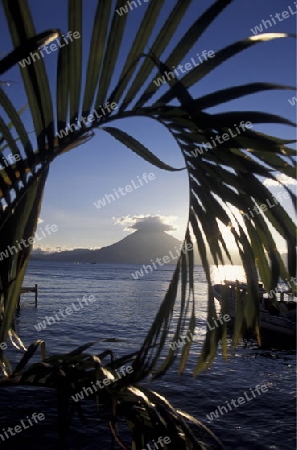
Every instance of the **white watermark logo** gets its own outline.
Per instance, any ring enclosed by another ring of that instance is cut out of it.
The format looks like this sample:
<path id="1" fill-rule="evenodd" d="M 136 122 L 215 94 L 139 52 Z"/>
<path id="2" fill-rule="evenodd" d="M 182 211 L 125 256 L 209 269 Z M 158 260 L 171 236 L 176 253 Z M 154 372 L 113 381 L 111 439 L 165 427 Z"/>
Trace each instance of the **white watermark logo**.
<path id="1" fill-rule="evenodd" d="M 211 412 L 211 413 L 206 415 L 207 419 L 211 421 L 215 419 L 219 418 L 219 416 L 229 412 L 230 411 L 234 408 L 232 407 L 237 408 L 242 405 L 243 405 L 248 401 L 250 401 L 261 395 L 261 393 L 265 393 L 269 390 L 268 389 L 267 385 L 263 384 L 264 385 L 256 385 L 255 388 L 250 388 L 250 392 L 248 392 L 244 391 L 244 397 L 242 396 L 238 397 L 237 400 L 232 399 L 230 402 L 226 401 L 225 402 L 227 406 L 223 405 L 222 406 L 218 406 L 216 410 Z M 250 398 L 249 394 L 251 394 Z"/>
<path id="2" fill-rule="evenodd" d="M 197 55 L 196 61 L 192 56 L 191 61 L 184 64 L 180 64 L 176 67 L 174 66 L 172 67 L 173 71 L 166 71 L 162 77 L 159 77 L 155 80 L 153 80 L 154 84 L 158 87 L 159 87 L 169 81 L 176 78 L 181 74 L 185 74 L 186 72 L 191 71 L 194 67 L 198 67 L 201 63 L 202 64 L 209 59 L 207 58 L 211 58 L 215 57 L 215 54 L 213 50 L 208 51 L 204 49 L 200 56 L 199 52 Z"/>
<path id="3" fill-rule="evenodd" d="M 116 9 L 116 13 L 121 16 L 123 16 L 123 14 L 127 14 L 129 12 L 129 8 L 131 12 L 134 8 L 138 8 L 138 6 L 143 6 L 142 5 L 142 1 L 146 4 L 149 0 L 137 0 L 137 3 L 136 2 L 136 1 L 127 1 L 126 6 L 123 6 L 118 9 Z M 138 5 L 137 4 L 138 3 Z"/>
<path id="4" fill-rule="evenodd" d="M 87 299 L 85 294 L 82 299 L 83 300 L 78 299 L 78 302 L 79 306 L 72 303 L 71 306 L 66 307 L 64 311 L 60 308 L 58 312 L 54 312 L 54 317 L 52 316 L 45 316 L 45 320 L 44 320 L 36 325 L 34 325 L 35 328 L 38 332 L 47 328 L 47 326 L 51 325 L 61 320 L 61 319 L 65 319 L 67 316 L 72 315 L 74 311 L 75 312 L 79 311 L 90 304 L 95 303 L 96 299 L 94 295 L 90 295 Z M 83 301 L 85 304 L 84 306 L 82 303 Z M 59 317 L 59 313 L 60 315 L 62 317 Z"/>
<path id="5" fill-rule="evenodd" d="M 1 342 L 0 345 L 0 349 L 2 350 L 6 350 L 7 348 L 7 344 L 5 342 Z"/>
<path id="6" fill-rule="evenodd" d="M 155 180 L 155 174 L 153 173 L 143 173 L 142 177 L 137 176 L 137 181 L 131 180 L 131 184 L 126 185 L 123 189 L 123 187 L 116 188 L 118 189 L 113 189 L 113 193 L 106 194 L 103 198 L 98 200 L 98 201 L 93 203 L 97 209 L 99 209 L 107 205 L 106 201 L 106 199 L 109 204 L 117 199 L 122 198 L 119 196 L 124 196 L 128 193 L 130 193 L 134 190 L 138 189 L 146 184 L 150 181 Z"/>
<path id="7" fill-rule="evenodd" d="M 93 111 L 93 113 L 86 116 L 81 116 L 79 120 L 77 117 L 76 122 L 70 124 L 69 122 L 66 127 L 55 134 L 61 139 L 64 137 L 68 136 L 68 134 L 79 130 L 83 127 L 87 127 L 88 124 L 91 123 L 97 119 L 98 120 L 105 116 L 109 114 L 114 110 L 118 108 L 118 105 L 114 102 L 110 103 L 106 102 L 103 107 L 101 104 L 97 109 Z M 99 114 L 100 111 L 103 114 Z"/>
<path id="8" fill-rule="evenodd" d="M 266 198 L 266 203 L 264 203 L 259 205 L 255 205 L 252 211 L 251 208 L 248 208 L 249 211 L 245 213 L 242 213 L 242 217 L 249 220 L 253 219 L 255 216 L 254 212 L 258 215 L 259 215 L 267 210 L 272 208 L 278 204 L 282 196 L 285 200 L 289 198 L 290 194 L 286 191 L 285 192 L 281 191 L 274 196 L 273 197 L 273 203 L 271 204 L 270 200 Z M 229 222 L 228 227 L 232 226 L 232 222 Z"/>
<path id="9" fill-rule="evenodd" d="M 10 166 L 11 165 L 16 163 L 16 162 L 21 160 L 21 156 L 17 154 L 14 154 L 10 153 L 10 154 L 6 156 L 4 154 L 3 157 L 5 156 L 5 161 L 4 159 L 2 160 L 3 164 L 0 164 L 0 170 L 2 170 L 5 168 Z"/>
<path id="10" fill-rule="evenodd" d="M 42 421 L 46 418 L 45 417 L 43 413 L 38 413 L 34 412 L 31 416 L 30 419 L 27 415 L 25 420 L 24 418 L 20 421 L 20 425 L 16 425 L 13 427 L 9 427 L 5 430 L 3 427 L 1 434 L 0 432 L 0 438 L 2 442 L 29 428 L 33 426 L 39 422 L 37 421 Z"/>
<path id="11" fill-rule="evenodd" d="M 221 312 L 216 319 L 213 316 L 210 322 L 206 321 L 207 328 L 211 331 L 219 327 L 225 323 L 223 322 L 228 322 L 232 319 L 231 318 L 228 314 L 221 315 Z M 182 336 L 177 340 L 170 343 L 170 347 L 173 351 L 177 349 L 178 348 L 182 348 L 186 343 L 185 341 L 189 342 L 188 343 L 193 341 L 194 337 L 197 336 L 197 333 L 188 332 L 187 336 Z"/>
<path id="12" fill-rule="evenodd" d="M 194 157 L 200 156 L 205 152 L 206 152 L 210 149 L 217 147 L 217 143 L 222 144 L 227 141 L 232 137 L 236 137 L 242 133 L 240 132 L 245 132 L 245 128 L 250 129 L 254 126 L 251 122 L 247 121 L 248 122 L 241 121 L 239 125 L 235 124 L 234 123 L 235 131 L 234 129 L 228 128 L 228 132 L 224 133 L 221 135 L 217 134 L 215 137 L 210 139 L 211 143 L 210 142 L 204 143 L 206 142 L 202 142 L 201 146 L 196 148 L 192 151 L 191 150 L 191 155 Z M 240 126 L 241 130 L 239 128 Z"/>
<path id="13" fill-rule="evenodd" d="M 23 68 L 30 65 L 33 62 L 35 62 L 40 59 L 45 57 L 44 52 L 49 55 L 51 53 L 56 51 L 60 48 L 64 47 L 70 43 L 71 42 L 73 42 L 73 39 L 79 39 L 81 36 L 79 32 L 78 31 L 72 32 L 73 31 L 68 31 L 67 35 L 60 38 L 56 39 L 56 45 L 54 42 L 49 45 L 44 45 L 38 48 L 38 52 L 30 52 L 29 57 L 25 58 L 18 62 L 19 65 Z"/>
<path id="14" fill-rule="evenodd" d="M 148 443 L 147 443 L 145 448 L 141 449 L 142 450 L 159 450 L 162 448 L 164 448 L 164 444 L 167 445 L 171 443 L 171 440 L 169 436 L 164 436 L 166 437 L 159 436 L 157 440 L 154 439 Z M 152 446 L 153 444 L 153 448 Z"/>
<path id="15" fill-rule="evenodd" d="M 294 283 L 295 287 L 294 289 L 296 290 L 297 282 L 296 277 L 292 276 L 290 280 L 290 282 L 286 277 L 285 282 L 285 283 L 293 292 L 293 284 L 292 286 L 291 282 Z M 277 288 L 269 291 L 268 296 L 270 299 L 276 297 L 276 295 L 280 292 L 278 288 Z"/>
<path id="16" fill-rule="evenodd" d="M 290 106 L 295 106 L 295 103 L 297 106 L 297 97 L 295 96 L 294 96 L 290 99 L 288 99 L 288 102 L 292 105 Z"/>
<path id="17" fill-rule="evenodd" d="M 153 270 L 157 270 L 157 265 L 158 263 L 159 267 L 163 266 L 179 258 L 181 254 L 181 253 L 186 254 L 187 251 L 192 251 L 193 249 L 193 245 L 191 244 L 186 244 L 185 248 L 184 246 L 183 248 L 183 243 L 180 248 L 175 247 L 176 253 L 177 254 L 173 254 L 172 251 L 168 251 L 169 255 L 166 255 L 161 258 L 157 258 L 156 257 L 155 262 L 151 259 L 152 264 L 148 264 L 148 265 L 143 264 L 141 269 L 137 270 L 133 273 L 130 275 L 135 279 L 133 280 L 137 280 L 142 277 L 149 273 L 153 272 Z"/>
<path id="18" fill-rule="evenodd" d="M 54 232 L 58 231 L 58 228 L 56 224 L 52 224 L 52 225 L 47 224 L 44 228 L 43 230 L 42 227 L 39 231 L 34 234 L 34 237 L 30 237 L 26 240 L 27 239 L 23 239 L 19 242 L 18 240 L 15 241 L 15 245 L 9 246 L 5 250 L 0 252 L 0 261 L 4 260 L 3 259 L 18 253 L 20 251 L 34 244 L 36 240 L 39 241 L 46 237 L 51 235 L 52 232 Z"/>
<path id="19" fill-rule="evenodd" d="M 119 369 L 120 370 L 115 370 L 116 376 L 111 375 L 113 374 L 108 374 L 108 376 L 102 380 L 97 380 L 96 383 L 92 382 L 91 381 L 91 386 L 85 387 L 78 393 L 77 393 L 73 396 L 71 396 L 74 401 L 78 402 L 82 400 L 90 395 L 93 395 L 97 393 L 98 389 L 103 389 L 113 383 L 117 381 L 127 375 L 133 373 L 133 369 L 132 366 L 128 366 L 124 367 L 124 366 Z"/>
<path id="20" fill-rule="evenodd" d="M 281 13 L 276 13 L 274 17 L 272 16 L 274 15 L 270 14 L 270 19 L 264 20 L 263 18 L 262 23 L 249 30 L 255 35 L 264 31 L 263 28 L 263 24 L 265 28 L 266 31 L 268 27 L 267 25 L 268 23 L 269 27 L 273 27 L 275 25 L 279 22 L 281 22 L 285 19 L 289 18 L 289 17 L 294 15 L 297 14 L 297 2 L 295 1 L 294 3 L 296 10 L 295 12 L 289 5 L 288 8 L 289 12 L 285 10 Z M 277 23 L 275 19 L 275 17 L 278 21 Z"/>

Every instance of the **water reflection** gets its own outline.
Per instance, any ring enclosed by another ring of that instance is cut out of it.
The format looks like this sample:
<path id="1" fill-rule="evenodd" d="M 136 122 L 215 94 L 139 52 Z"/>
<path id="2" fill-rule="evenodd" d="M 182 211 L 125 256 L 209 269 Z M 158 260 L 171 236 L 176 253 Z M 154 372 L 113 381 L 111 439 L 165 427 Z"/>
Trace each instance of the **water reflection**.
<path id="1" fill-rule="evenodd" d="M 237 280 L 241 282 L 246 282 L 246 278 L 245 274 L 244 269 L 242 266 L 234 265 L 219 265 L 218 267 L 214 266 L 211 267 L 211 278 L 214 284 L 219 283 L 221 283 L 225 280 L 233 280 L 233 281 Z"/>

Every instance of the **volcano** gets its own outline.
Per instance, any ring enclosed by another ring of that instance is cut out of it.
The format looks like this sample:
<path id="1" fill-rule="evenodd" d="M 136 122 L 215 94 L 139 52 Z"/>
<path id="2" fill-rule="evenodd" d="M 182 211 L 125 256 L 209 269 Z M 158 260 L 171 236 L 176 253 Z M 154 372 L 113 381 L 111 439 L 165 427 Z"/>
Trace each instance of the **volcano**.
<path id="1" fill-rule="evenodd" d="M 171 252 L 175 255 L 179 254 L 182 242 L 163 231 L 153 231 L 151 232 L 140 230 L 127 236 L 121 240 L 111 245 L 96 250 L 84 249 L 77 249 L 52 253 L 40 252 L 32 251 L 33 259 L 54 260 L 58 261 L 100 263 L 111 264 L 145 264 L 151 262 L 151 259 L 162 258 Z M 171 262 L 175 263 L 176 261 Z"/>

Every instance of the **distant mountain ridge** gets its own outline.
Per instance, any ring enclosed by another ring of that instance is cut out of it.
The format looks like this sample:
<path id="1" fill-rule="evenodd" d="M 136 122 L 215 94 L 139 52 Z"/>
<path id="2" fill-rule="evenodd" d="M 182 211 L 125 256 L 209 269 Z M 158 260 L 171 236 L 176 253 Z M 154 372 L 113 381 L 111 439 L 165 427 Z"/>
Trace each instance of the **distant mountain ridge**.
<path id="1" fill-rule="evenodd" d="M 33 251 L 32 254 L 33 259 L 54 260 L 58 261 L 98 263 L 115 264 L 143 264 L 151 262 L 151 259 L 162 258 L 171 251 L 175 256 L 183 243 L 163 231 L 155 231 L 151 232 L 143 231 L 136 231 L 132 234 L 127 236 L 118 242 L 97 250 L 81 249 L 77 249 L 52 253 L 39 252 Z M 172 261 L 174 264 L 176 261 Z"/>
<path id="2" fill-rule="evenodd" d="M 169 264 L 175 264 L 178 259 L 174 257 L 179 255 L 182 242 L 163 231 L 150 231 L 138 230 L 113 244 L 96 250 L 84 249 L 79 248 L 72 250 L 51 253 L 34 250 L 31 257 L 33 259 L 53 261 L 78 262 L 84 263 L 127 264 L 141 265 L 144 264 L 150 264 L 158 258 L 162 258 L 169 255 L 170 260 Z M 233 263 L 241 265 L 241 261 L 237 252 L 229 250 L 233 260 Z M 194 247 L 195 264 L 201 264 L 201 260 L 196 249 L 196 244 Z M 210 264 L 213 264 L 213 258 L 208 254 Z M 225 263 L 230 264 L 227 260 Z"/>

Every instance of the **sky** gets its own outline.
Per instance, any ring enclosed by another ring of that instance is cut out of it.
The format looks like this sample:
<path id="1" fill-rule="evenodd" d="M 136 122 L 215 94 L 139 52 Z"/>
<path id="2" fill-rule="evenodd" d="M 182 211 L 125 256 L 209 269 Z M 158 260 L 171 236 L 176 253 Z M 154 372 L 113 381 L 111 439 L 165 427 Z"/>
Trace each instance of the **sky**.
<path id="1" fill-rule="evenodd" d="M 39 230 L 53 224 L 58 227 L 58 231 L 47 236 L 37 245 L 46 250 L 56 250 L 78 248 L 100 248 L 118 241 L 135 230 L 133 223 L 141 222 L 154 223 L 156 217 L 166 224 L 165 229 L 178 239 L 182 240 L 187 222 L 188 204 L 188 180 L 186 172 L 165 172 L 144 161 L 100 128 L 89 142 L 59 157 L 52 163 L 49 177 L 47 181 L 39 222 Z M 261 81 L 278 83 L 292 86 L 296 85 L 296 41 L 290 38 L 261 44 L 241 53 L 224 63 L 189 90 L 195 98 L 229 86 Z M 183 60 L 184 64 L 201 54 L 203 50 L 216 52 L 227 45 L 253 35 L 251 29 L 278 13 L 291 10 L 297 12 L 296 2 L 289 0 L 235 0 L 213 23 Z M 122 129 L 140 141 L 165 162 L 175 167 L 184 167 L 184 162 L 180 150 L 169 133 L 158 122 L 145 118 L 133 118 L 115 121 L 112 125 Z M 209 113 L 237 110 L 266 111 L 296 121 L 296 106 L 292 106 L 288 100 L 297 94 L 293 91 L 274 91 L 244 97 L 240 100 L 226 103 L 216 108 L 208 109 Z M 61 29 L 67 35 L 67 0 L 29 0 L 38 33 L 52 27 Z M 140 1 L 141 5 L 129 12 L 124 40 L 115 74 L 115 80 L 126 59 L 129 48 L 148 3 Z M 10 85 L 3 88 L 18 109 L 26 104 L 19 68 L 15 67 L 1 77 L 2 81 L 11 81 Z M 194 0 L 170 46 L 163 56 L 164 61 L 175 44 L 204 10 L 214 2 L 207 0 L 201 2 Z M 83 42 L 84 60 L 87 60 L 88 37 L 90 36 L 96 0 L 87 0 L 84 4 L 84 38 Z M 296 138 L 294 128 L 279 125 L 265 125 L 255 127 L 259 131 L 289 139 Z M 13 50 L 1 5 L 0 10 L 0 57 Z M 265 30 L 275 33 L 296 33 L 296 14 L 289 13 L 288 17 Z M 52 87 L 54 83 L 53 69 L 57 60 L 57 51 L 43 57 Z M 157 32 L 172 6 L 173 0 L 166 0 L 156 27 Z M 28 130 L 33 131 L 27 112 L 22 115 Z M 294 212 L 288 200 L 283 200 L 283 205 L 291 216 Z M 280 192 L 280 186 L 267 184 L 274 195 Z M 133 187 L 124 194 L 119 193 L 118 189 L 129 185 Z M 280 251 L 285 249 L 283 242 L 277 239 Z M 107 202 L 103 206 L 103 197 Z"/>

